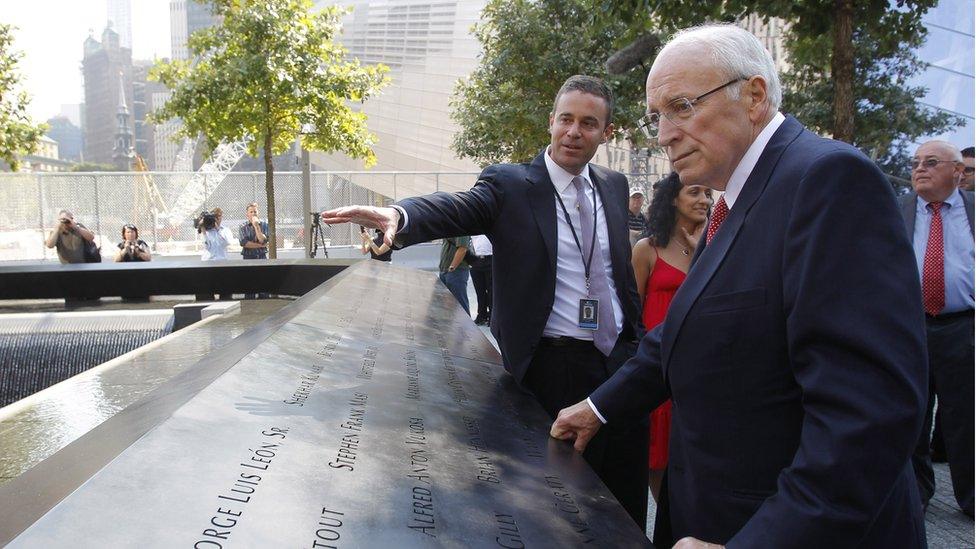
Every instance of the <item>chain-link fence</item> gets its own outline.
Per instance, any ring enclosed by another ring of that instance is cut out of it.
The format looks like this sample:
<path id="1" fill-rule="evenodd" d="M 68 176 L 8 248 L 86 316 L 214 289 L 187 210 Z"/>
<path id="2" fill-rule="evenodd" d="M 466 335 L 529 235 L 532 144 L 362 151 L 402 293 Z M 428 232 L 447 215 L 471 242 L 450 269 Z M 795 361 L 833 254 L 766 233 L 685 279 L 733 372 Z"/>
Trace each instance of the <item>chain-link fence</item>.
<path id="1" fill-rule="evenodd" d="M 155 253 L 165 255 L 195 255 L 200 253 L 202 243 L 193 225 L 193 218 L 201 212 L 219 207 L 223 213 L 223 225 L 235 232 L 244 221 L 247 203 L 258 202 L 262 215 L 267 213 L 264 172 L 232 172 L 204 192 L 192 214 L 182 215 L 170 210 L 186 192 L 193 173 L 121 172 L 104 173 L 0 174 L 0 260 L 57 259 L 55 250 L 45 248 L 44 239 L 56 224 L 61 209 L 70 210 L 77 221 L 93 231 L 103 252 L 112 250 L 121 239 L 122 225 L 131 223 L 139 227 L 139 237 L 149 243 Z M 311 210 L 316 211 L 353 204 L 385 205 L 395 200 L 437 190 L 455 191 L 470 188 L 478 173 L 346 172 L 312 172 L 310 198 Z M 282 250 L 303 248 L 306 235 L 302 177 L 301 172 L 281 172 L 274 175 L 277 245 Z M 322 228 L 328 246 L 359 245 L 358 229 L 344 225 Z M 228 251 L 233 254 L 240 249 L 235 243 Z"/>
<path id="2" fill-rule="evenodd" d="M 258 202 L 263 217 L 267 214 L 264 172 L 233 172 L 203 192 L 203 199 L 190 215 L 181 216 L 171 209 L 187 191 L 193 173 L 138 172 L 90 173 L 0 174 L 0 260 L 57 260 L 56 250 L 44 247 L 45 237 L 56 224 L 61 209 L 70 210 L 77 221 L 93 231 L 105 257 L 110 256 L 121 239 L 122 225 L 131 223 L 139 228 L 139 237 L 148 243 L 157 255 L 199 255 L 202 243 L 193 225 L 194 215 L 218 207 L 223 211 L 223 225 L 235 232 L 246 219 L 245 210 L 249 203 Z M 453 192 L 471 188 L 479 173 L 373 172 L 311 172 L 310 210 L 317 211 L 353 204 L 386 205 L 396 200 L 439 190 Z M 306 236 L 302 175 L 299 171 L 274 173 L 277 245 L 280 250 L 303 249 Z M 358 227 L 340 224 L 334 227 L 322 226 L 326 246 L 359 245 Z M 631 174 L 634 186 L 650 185 L 645 174 Z M 232 255 L 240 251 L 236 241 L 228 251 Z"/>

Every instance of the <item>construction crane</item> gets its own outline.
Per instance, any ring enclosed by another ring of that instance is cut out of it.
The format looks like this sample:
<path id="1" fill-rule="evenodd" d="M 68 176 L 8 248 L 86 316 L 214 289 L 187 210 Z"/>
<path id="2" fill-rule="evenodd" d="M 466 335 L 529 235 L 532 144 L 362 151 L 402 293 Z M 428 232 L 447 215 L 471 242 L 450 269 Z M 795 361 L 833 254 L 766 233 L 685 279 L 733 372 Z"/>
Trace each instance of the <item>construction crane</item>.
<path id="1" fill-rule="evenodd" d="M 166 217 L 170 226 L 177 226 L 193 215 L 204 203 L 213 190 L 218 186 L 237 163 L 247 153 L 247 143 L 252 139 L 248 136 L 239 141 L 233 142 L 220 141 L 211 156 L 190 179 L 174 202 Z"/>
<path id="2" fill-rule="evenodd" d="M 141 175 L 134 178 L 133 201 L 132 222 L 139 219 L 139 215 L 145 212 L 152 212 L 153 220 L 152 226 L 153 234 L 153 251 L 156 251 L 156 244 L 158 236 L 156 232 L 159 215 L 167 216 L 169 211 L 167 206 L 153 179 L 152 174 L 143 158 L 135 153 L 133 164 L 134 170 Z"/>

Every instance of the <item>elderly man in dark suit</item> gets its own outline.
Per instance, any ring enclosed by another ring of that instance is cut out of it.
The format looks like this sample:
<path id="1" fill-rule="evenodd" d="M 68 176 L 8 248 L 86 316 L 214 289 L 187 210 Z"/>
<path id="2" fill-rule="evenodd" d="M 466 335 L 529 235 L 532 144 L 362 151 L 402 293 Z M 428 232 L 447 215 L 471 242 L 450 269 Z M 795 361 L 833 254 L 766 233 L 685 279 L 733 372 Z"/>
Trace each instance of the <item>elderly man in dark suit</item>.
<path id="1" fill-rule="evenodd" d="M 637 354 L 586 400 L 560 412 L 551 433 L 583 449 L 591 435 L 636 413 L 647 413 L 669 396 L 673 403 L 668 477 L 670 525 L 678 547 L 775 547 L 779 548 L 924 547 L 926 540 L 910 458 L 920 430 L 927 391 L 924 331 L 918 276 L 892 190 L 881 171 L 854 147 L 817 136 L 778 112 L 781 92 L 772 58 L 755 36 L 734 26 L 716 25 L 678 32 L 656 57 L 647 80 L 647 114 L 641 123 L 665 150 L 684 185 L 704 185 L 723 192 L 686 279 L 674 297 L 666 320 L 642 339 Z"/>
<path id="2" fill-rule="evenodd" d="M 493 246 L 492 280 L 493 288 L 492 332 L 498 341 L 505 367 L 521 385 L 529 389 L 553 418 L 558 410 L 588 395 L 633 354 L 642 331 L 627 228 L 628 183 L 623 175 L 589 163 L 599 146 L 612 135 L 613 94 L 601 80 L 576 75 L 565 82 L 557 94 L 549 121 L 551 143 L 529 164 L 497 164 L 484 169 L 472 190 L 455 194 L 441 193 L 403 200 L 393 208 L 348 207 L 322 213 L 325 223 L 352 222 L 381 229 L 400 246 L 456 235 L 486 234 Z M 644 529 L 647 501 L 647 425 L 637 419 L 614 426 L 583 455 L 634 520 Z"/>
<path id="3" fill-rule="evenodd" d="M 921 279 L 930 372 L 929 403 L 925 420 L 912 461 L 923 505 L 927 506 L 936 489 L 929 452 L 933 408 L 937 396 L 946 451 L 956 500 L 963 512 L 972 517 L 974 512 L 974 271 L 973 192 L 961 189 L 958 184 L 963 175 L 964 163 L 959 151 L 948 142 L 935 140 L 922 144 L 911 161 L 914 193 L 902 197 L 902 212 L 915 253 L 916 262 Z"/>

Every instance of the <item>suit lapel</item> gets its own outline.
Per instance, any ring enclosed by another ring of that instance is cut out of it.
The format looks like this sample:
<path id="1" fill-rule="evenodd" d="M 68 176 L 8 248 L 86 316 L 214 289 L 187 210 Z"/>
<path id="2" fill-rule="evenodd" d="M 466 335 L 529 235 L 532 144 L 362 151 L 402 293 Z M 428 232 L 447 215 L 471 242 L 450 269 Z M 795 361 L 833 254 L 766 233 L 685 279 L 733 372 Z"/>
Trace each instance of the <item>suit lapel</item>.
<path id="1" fill-rule="evenodd" d="M 678 334 L 688 313 L 725 258 L 726 254 L 738 235 L 749 212 L 768 184 L 771 175 L 781 156 L 791 142 L 797 138 L 804 129 L 793 117 L 788 117 L 773 135 L 748 178 L 720 230 L 711 241 L 700 252 L 696 252 L 696 259 L 686 278 L 675 295 L 669 309 L 663 329 L 662 342 L 663 363 L 666 376 L 671 354 Z"/>
<path id="2" fill-rule="evenodd" d="M 912 241 L 914 237 L 915 220 L 917 205 L 917 196 L 914 192 L 909 195 L 910 200 L 904 200 L 902 203 L 902 212 L 906 225 L 909 240 Z"/>
<path id="3" fill-rule="evenodd" d="M 974 234 L 974 196 L 972 192 L 960 190 L 964 204 L 964 208 L 968 221 L 971 234 Z"/>
<path id="4" fill-rule="evenodd" d="M 554 195 L 555 189 L 548 174 L 544 158 L 545 148 L 533 161 L 528 167 L 526 179 L 530 184 L 527 192 L 530 208 L 533 215 L 549 256 L 549 263 L 554 275 L 556 266 L 556 242 L 557 236 Z"/>

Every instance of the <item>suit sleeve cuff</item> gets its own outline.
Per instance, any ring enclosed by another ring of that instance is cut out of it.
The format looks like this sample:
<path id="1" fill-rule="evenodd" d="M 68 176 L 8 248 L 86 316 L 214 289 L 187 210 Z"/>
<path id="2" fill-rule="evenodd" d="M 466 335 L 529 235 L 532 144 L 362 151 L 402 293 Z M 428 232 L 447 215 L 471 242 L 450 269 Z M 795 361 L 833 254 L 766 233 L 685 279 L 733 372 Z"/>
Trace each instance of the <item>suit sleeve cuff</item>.
<path id="1" fill-rule="evenodd" d="M 593 403 L 590 398 L 587 398 L 586 401 L 589 406 L 594 413 L 603 425 L 607 423 L 606 420 Z"/>
<path id="2" fill-rule="evenodd" d="M 401 219 L 400 217 L 401 222 L 397 228 L 397 233 L 404 232 L 406 231 L 408 224 L 408 215 L 405 209 L 398 205 L 390 205 L 400 213 Z"/>

